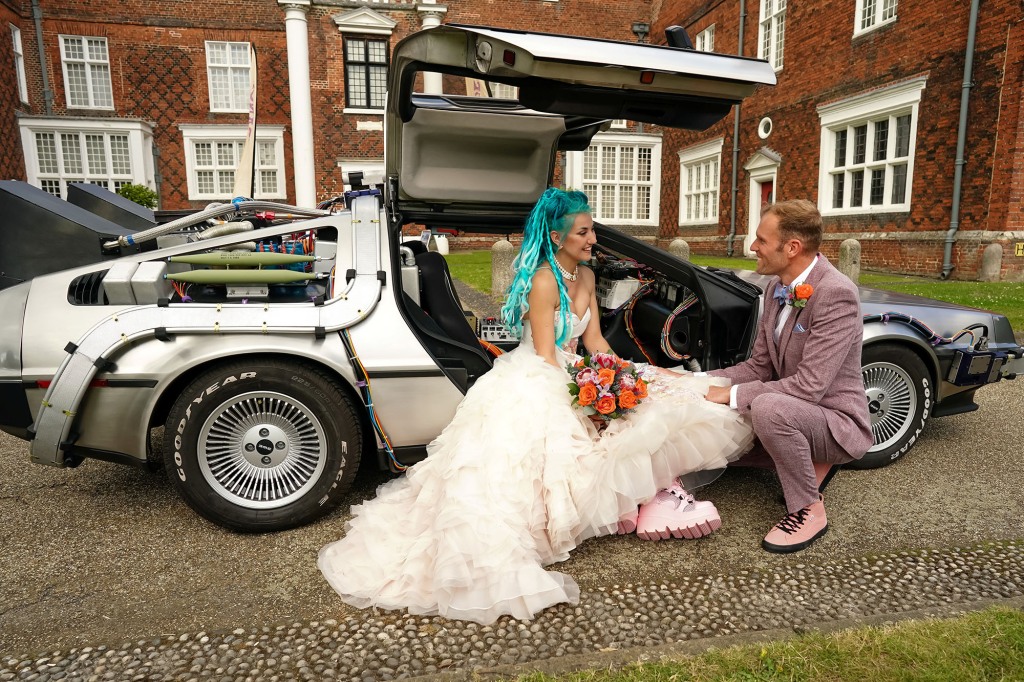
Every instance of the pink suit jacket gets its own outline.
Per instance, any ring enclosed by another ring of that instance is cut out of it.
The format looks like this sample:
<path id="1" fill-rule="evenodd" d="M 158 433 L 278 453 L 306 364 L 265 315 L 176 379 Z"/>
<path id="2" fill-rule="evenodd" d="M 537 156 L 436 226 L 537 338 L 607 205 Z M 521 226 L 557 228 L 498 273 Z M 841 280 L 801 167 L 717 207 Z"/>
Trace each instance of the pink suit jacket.
<path id="1" fill-rule="evenodd" d="M 748 413 L 755 397 L 768 392 L 782 393 L 821 407 L 832 435 L 847 454 L 856 459 L 861 458 L 873 442 L 861 371 L 861 357 L 863 325 L 858 288 L 819 253 L 818 260 L 805 282 L 814 288 L 804 308 L 794 308 L 775 343 L 773 332 L 783 307 L 772 297 L 779 278 L 773 279 L 768 285 L 753 351 L 749 359 L 732 367 L 714 371 L 709 374 L 730 378 L 737 386 L 737 407 L 741 413 Z"/>

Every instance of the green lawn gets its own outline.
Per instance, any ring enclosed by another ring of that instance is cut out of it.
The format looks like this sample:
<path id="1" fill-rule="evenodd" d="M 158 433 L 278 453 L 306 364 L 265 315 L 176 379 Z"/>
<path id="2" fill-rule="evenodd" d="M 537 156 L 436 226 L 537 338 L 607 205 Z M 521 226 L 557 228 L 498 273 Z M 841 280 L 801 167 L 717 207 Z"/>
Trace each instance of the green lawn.
<path id="1" fill-rule="evenodd" d="M 1024 679 L 1024 612 L 1007 608 L 993 608 L 954 619 L 915 621 L 882 628 L 861 628 L 828 635 L 815 634 L 763 645 L 751 645 L 711 651 L 699 656 L 680 657 L 655 663 L 638 664 L 619 670 L 586 671 L 554 677 L 536 674 L 519 678 L 523 682 L 778 682 L 798 680 L 809 682 L 908 682 L 912 681 L 957 682 Z"/>
<path id="2" fill-rule="evenodd" d="M 453 277 L 484 293 L 490 294 L 492 282 L 491 273 L 491 251 L 478 251 L 451 253 L 445 256 L 451 273 Z"/>
<path id="3" fill-rule="evenodd" d="M 937 279 L 864 271 L 861 275 L 860 283 L 865 286 L 911 294 L 994 311 L 1006 316 L 1014 329 L 1019 332 L 1024 331 L 1024 282 L 976 282 L 952 280 L 944 281 Z M 482 292 L 491 293 L 491 255 L 489 251 L 468 252 L 450 253 L 447 258 L 453 276 Z M 754 259 L 695 256 L 691 260 L 698 265 L 750 270 L 754 269 Z"/>

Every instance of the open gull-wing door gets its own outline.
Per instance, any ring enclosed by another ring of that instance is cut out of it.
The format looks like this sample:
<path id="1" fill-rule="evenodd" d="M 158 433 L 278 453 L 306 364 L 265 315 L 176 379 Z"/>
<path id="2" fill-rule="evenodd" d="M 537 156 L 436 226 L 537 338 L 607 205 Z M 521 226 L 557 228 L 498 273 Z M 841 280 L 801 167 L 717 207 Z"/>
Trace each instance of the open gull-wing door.
<path id="1" fill-rule="evenodd" d="M 676 128 L 705 129 L 723 118 L 733 105 L 752 93 L 759 84 L 775 85 L 775 73 L 766 61 L 660 46 L 449 24 L 410 35 L 395 47 L 389 81 L 385 136 L 389 203 L 404 222 L 504 229 L 520 227 L 527 210 L 552 180 L 557 150 L 583 150 L 609 119 L 626 119 Z M 517 86 L 519 101 L 412 93 L 419 72 L 436 72 Z"/>

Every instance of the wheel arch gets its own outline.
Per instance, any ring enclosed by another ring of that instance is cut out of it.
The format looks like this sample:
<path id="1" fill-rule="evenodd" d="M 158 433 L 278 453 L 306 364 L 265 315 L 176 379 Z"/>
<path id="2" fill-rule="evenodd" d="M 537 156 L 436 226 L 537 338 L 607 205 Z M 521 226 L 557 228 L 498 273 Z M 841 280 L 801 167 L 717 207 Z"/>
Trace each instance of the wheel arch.
<path id="1" fill-rule="evenodd" d="M 331 364 L 310 356 L 280 351 L 254 349 L 249 351 L 228 356 L 219 356 L 207 358 L 184 369 L 163 387 L 149 413 L 146 437 L 149 442 L 151 429 L 164 424 L 175 401 L 189 384 L 200 375 L 219 365 L 252 359 L 264 359 L 285 360 L 311 366 L 325 373 L 337 382 L 343 393 L 357 406 L 365 406 L 365 402 L 353 384 L 353 378 L 344 374 Z M 365 410 L 357 410 L 361 424 L 364 441 L 362 445 L 364 455 L 373 454 L 375 447 L 372 425 Z M 152 448 L 148 447 L 146 452 L 153 452 Z"/>
<path id="2" fill-rule="evenodd" d="M 940 373 L 940 368 L 938 359 L 931 347 L 918 335 L 909 330 L 899 329 L 897 325 L 884 325 L 880 323 L 865 324 L 862 348 L 862 352 L 879 345 L 888 344 L 896 345 L 908 349 L 917 355 L 927 370 L 933 386 L 937 386 Z"/>

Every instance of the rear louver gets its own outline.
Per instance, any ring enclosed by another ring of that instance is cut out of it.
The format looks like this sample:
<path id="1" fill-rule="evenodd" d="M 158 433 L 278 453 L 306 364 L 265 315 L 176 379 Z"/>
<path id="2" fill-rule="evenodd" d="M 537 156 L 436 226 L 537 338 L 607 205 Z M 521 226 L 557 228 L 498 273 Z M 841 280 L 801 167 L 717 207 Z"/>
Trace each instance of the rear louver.
<path id="1" fill-rule="evenodd" d="M 103 279 L 107 270 L 90 273 L 76 277 L 71 283 L 68 290 L 68 302 L 74 305 L 107 305 L 107 299 L 102 285 Z"/>

